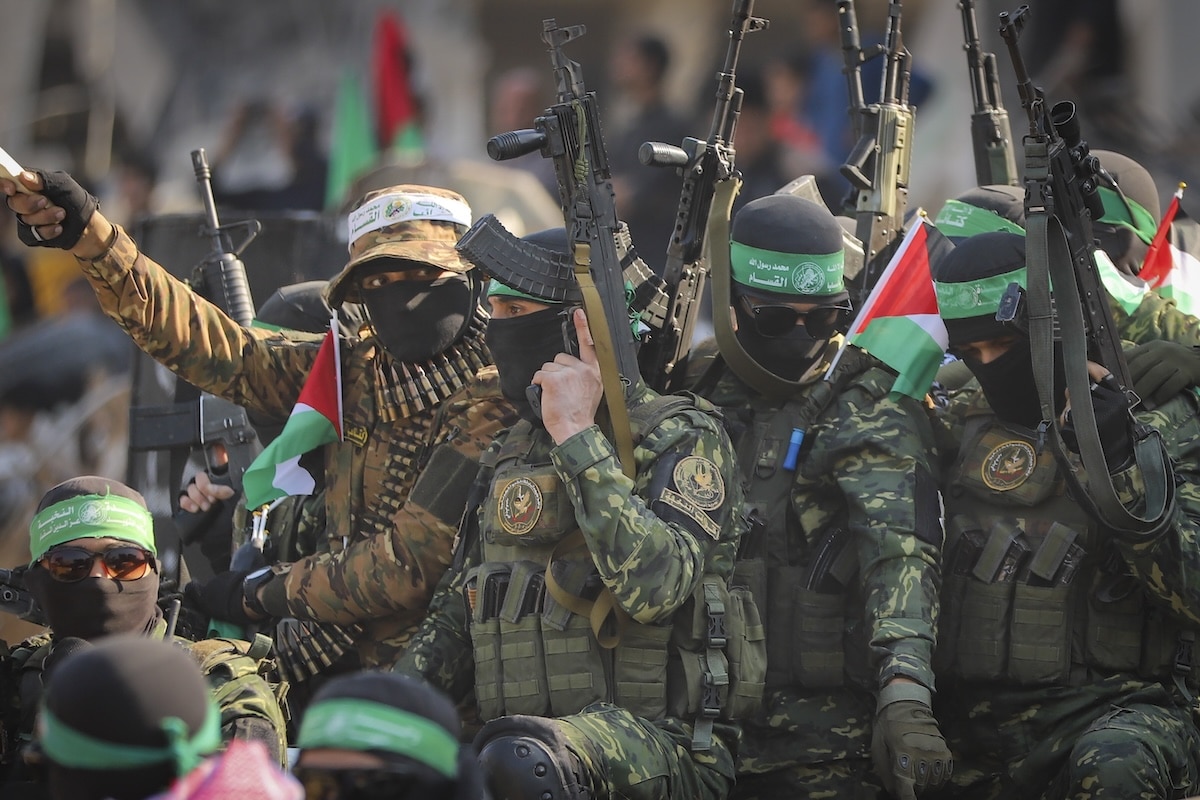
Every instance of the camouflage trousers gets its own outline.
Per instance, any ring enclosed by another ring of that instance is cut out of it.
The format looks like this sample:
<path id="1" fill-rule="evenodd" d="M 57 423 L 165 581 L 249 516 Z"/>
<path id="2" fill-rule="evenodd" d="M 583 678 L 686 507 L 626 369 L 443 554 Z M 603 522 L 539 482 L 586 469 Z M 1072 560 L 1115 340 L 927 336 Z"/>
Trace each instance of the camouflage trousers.
<path id="1" fill-rule="evenodd" d="M 743 725 L 737 763 L 737 783 L 731 796 L 736 800 L 767 800 L 796 797 L 848 800 L 874 800 L 885 796 L 882 784 L 874 777 L 870 755 L 871 730 L 874 702 L 868 692 L 847 688 L 821 693 L 803 692 L 787 688 L 768 691 L 760 711 Z"/>
<path id="2" fill-rule="evenodd" d="M 1112 678 L 1087 686 L 1011 689 L 977 686 L 965 691 L 945 690 L 938 695 L 935 713 L 956 759 L 950 785 L 937 798 L 1030 798 L 1086 800 L 1113 798 L 1184 798 L 1200 792 L 1200 735 L 1190 704 L 1179 698 L 1177 691 L 1156 683 Z"/>
<path id="3" fill-rule="evenodd" d="M 737 729 L 722 725 L 715 726 L 710 750 L 691 751 L 692 726 L 677 719 L 646 721 L 623 709 L 603 702 L 586 706 L 580 713 L 549 720 L 561 733 L 585 772 L 583 780 L 597 800 L 608 798 L 624 800 L 665 800 L 679 798 L 694 800 L 722 800 L 728 796 L 734 777 L 733 754 L 727 742 L 736 741 Z"/>

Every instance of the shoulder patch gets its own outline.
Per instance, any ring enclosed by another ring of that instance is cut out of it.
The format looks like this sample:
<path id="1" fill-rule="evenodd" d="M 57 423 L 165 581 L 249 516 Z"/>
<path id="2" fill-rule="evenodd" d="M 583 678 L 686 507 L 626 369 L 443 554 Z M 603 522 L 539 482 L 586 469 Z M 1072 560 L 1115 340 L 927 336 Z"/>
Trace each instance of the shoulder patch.
<path id="1" fill-rule="evenodd" d="M 543 496 L 540 488 L 531 478 L 519 477 L 508 483 L 503 489 L 497 502 L 497 516 L 502 528 L 511 535 L 522 535 L 533 529 L 541 515 L 543 504 Z"/>
<path id="2" fill-rule="evenodd" d="M 721 527 L 708 513 L 720 508 L 725 501 L 726 491 L 724 480 L 717 465 L 709 459 L 698 456 L 688 456 L 678 461 L 672 470 L 671 487 L 664 487 L 658 499 L 696 523 L 705 533 L 715 540 L 720 537 Z"/>

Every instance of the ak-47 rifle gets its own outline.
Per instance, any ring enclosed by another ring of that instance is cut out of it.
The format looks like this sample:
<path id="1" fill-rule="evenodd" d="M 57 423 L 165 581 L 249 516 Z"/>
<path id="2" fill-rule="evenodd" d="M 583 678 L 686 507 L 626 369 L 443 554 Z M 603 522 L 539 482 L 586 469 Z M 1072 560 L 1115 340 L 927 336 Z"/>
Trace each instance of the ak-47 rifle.
<path id="1" fill-rule="evenodd" d="M 709 213 L 718 183 L 741 179 L 735 168 L 735 152 L 732 145 L 743 94 L 736 86 L 736 67 L 745 33 L 766 29 L 769 21 L 752 15 L 754 0 L 734 0 L 724 63 L 717 77 L 716 104 L 707 140 L 686 137 L 680 146 L 656 142 L 643 143 L 639 151 L 639 159 L 643 165 L 677 167 L 683 178 L 675 225 L 667 250 L 667 258 L 663 276 L 671 300 L 665 326 L 652 332 L 640 349 L 642 372 L 652 387 L 663 392 L 677 388 L 690 347 L 702 293 L 710 271 L 702 252 Z"/>
<path id="2" fill-rule="evenodd" d="M 860 46 L 854 0 L 837 0 L 851 112 L 858 140 L 840 171 L 852 185 L 857 237 L 862 243 L 866 261 L 860 281 L 860 298 L 865 301 L 901 237 L 906 209 L 911 159 L 911 138 L 914 126 L 914 110 L 908 104 L 911 56 L 903 44 L 901 34 L 901 0 L 889 0 L 887 29 L 884 44 L 865 55 Z M 862 89 L 861 65 L 879 54 L 886 59 L 879 101 L 866 105 Z"/>
<path id="3" fill-rule="evenodd" d="M 960 0 L 959 5 L 963 18 L 964 40 L 974 110 L 971 119 L 971 132 L 975 167 L 978 185 L 1006 184 L 1015 186 L 1019 185 L 1015 161 L 1014 146 L 1008 115 L 1003 106 L 995 54 L 982 51 L 975 13 L 975 0 Z"/>
<path id="4" fill-rule="evenodd" d="M 1131 409 L 1139 400 L 1130 390 L 1129 372 L 1094 255 L 1093 220 L 1104 213 L 1097 187 L 1104 171 L 1081 137 L 1075 103 L 1060 101 L 1047 110 L 1045 95 L 1028 75 L 1017 43 L 1030 7 L 1023 5 L 1017 11 L 1000 13 L 1001 34 L 1011 55 L 1021 100 L 1029 121 L 1029 133 L 1024 137 L 1027 289 L 1010 283 L 996 318 L 1028 331 L 1043 420 L 1038 433 L 1064 465 L 1068 462 L 1054 404 L 1063 387 L 1054 387 L 1054 341 L 1060 341 L 1067 390 L 1072 398 L 1090 398 L 1091 384 L 1085 363 L 1090 360 L 1104 366 L 1117 380 Z M 1174 483 L 1159 433 L 1130 419 L 1135 455 L 1146 485 L 1146 515 L 1133 514 L 1122 504 L 1111 482 L 1091 402 L 1075 402 L 1070 410 L 1087 481 L 1084 487 L 1072 468 L 1064 470 L 1077 498 L 1097 520 L 1111 529 L 1140 535 L 1159 529 L 1173 507 Z"/>
<path id="5" fill-rule="evenodd" d="M 563 256 L 515 239 L 491 213 L 478 220 L 458 242 L 456 249 L 485 273 L 520 291 L 545 299 L 585 307 L 604 384 L 604 395 L 613 437 L 624 470 L 632 476 L 633 451 L 626 405 L 627 394 L 639 378 L 637 353 L 616 236 L 624 234 L 624 225 L 618 220 L 608 158 L 603 140 L 595 93 L 584 86 L 580 65 L 564 56 L 563 45 L 585 34 L 583 24 L 560 28 L 554 19 L 543 20 L 542 40 L 548 45 L 557 88 L 556 102 L 534 121 L 534 128 L 499 134 L 488 141 L 487 152 L 493 160 L 507 160 L 538 150 L 554 162 L 571 255 Z"/>

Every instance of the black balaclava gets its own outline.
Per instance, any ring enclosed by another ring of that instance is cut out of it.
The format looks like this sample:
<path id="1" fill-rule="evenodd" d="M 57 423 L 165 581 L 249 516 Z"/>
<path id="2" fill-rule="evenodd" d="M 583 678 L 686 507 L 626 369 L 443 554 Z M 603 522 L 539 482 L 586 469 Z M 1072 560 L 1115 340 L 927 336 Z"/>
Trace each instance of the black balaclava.
<path id="1" fill-rule="evenodd" d="M 841 224 L 825 207 L 792 195 L 771 195 L 751 201 L 736 214 L 731 229 L 732 302 L 737 324 L 736 336 L 743 349 L 761 366 L 787 380 L 797 380 L 807 371 L 822 352 L 830 337 L 813 338 L 802 324 L 782 336 L 772 337 L 760 335 L 753 316 L 742 298 L 749 294 L 779 303 L 814 302 L 825 304 L 846 304 L 849 297 L 843 286 L 843 240 Z"/>
<path id="2" fill-rule="evenodd" d="M 526 392 L 534 375 L 545 363 L 553 361 L 557 355 L 568 350 L 567 337 L 573 335 L 573 322 L 563 314 L 568 309 L 560 304 L 525 294 L 494 282 L 489 288 L 489 296 L 509 296 L 545 304 L 551 307 L 519 317 L 505 319 L 489 318 L 484 339 L 499 374 L 502 394 L 512 402 L 521 417 L 536 424 L 540 421 L 530 405 Z M 570 252 L 565 228 L 559 227 L 533 233 L 523 237 L 524 241 L 555 253 L 564 254 Z"/>
<path id="3" fill-rule="evenodd" d="M 951 349 L 973 342 L 1012 336 L 1019 338 L 1006 353 L 987 364 L 969 358 L 963 360 L 979 382 L 990 406 L 1001 419 L 1033 429 L 1043 420 L 1035 382 L 1029 340 L 1018 329 L 996 320 L 1000 295 L 1010 282 L 1026 285 L 1024 237 L 1015 233 L 993 232 L 968 237 L 931 266 L 940 308 L 947 330 Z M 1060 343 L 1055 342 L 1053 354 L 1056 414 L 1065 407 L 1065 374 Z"/>
<path id="4" fill-rule="evenodd" d="M 461 339 L 473 318 L 481 296 L 482 282 L 476 271 L 472 270 L 464 274 L 452 274 L 430 281 L 394 281 L 376 289 L 359 289 L 359 295 L 370 316 L 378 339 L 386 351 L 397 361 L 411 363 L 428 361 Z M 361 280 L 373 273 L 423 266 L 415 262 L 381 259 L 378 265 L 364 271 Z"/>
<path id="5" fill-rule="evenodd" d="M 73 583 L 58 582 L 39 565 L 35 565 L 26 572 L 25 583 L 44 612 L 56 637 L 76 637 L 88 640 L 115 633 L 149 633 L 162 616 L 157 601 L 160 575 L 157 569 L 152 569 L 142 578 L 132 581 L 120 581 L 105 577 L 88 577 Z M 114 494 L 133 500 L 144 507 L 146 503 L 139 493 L 122 483 L 94 476 L 84 476 L 66 481 L 49 490 L 38 505 L 37 511 L 78 496 Z"/>

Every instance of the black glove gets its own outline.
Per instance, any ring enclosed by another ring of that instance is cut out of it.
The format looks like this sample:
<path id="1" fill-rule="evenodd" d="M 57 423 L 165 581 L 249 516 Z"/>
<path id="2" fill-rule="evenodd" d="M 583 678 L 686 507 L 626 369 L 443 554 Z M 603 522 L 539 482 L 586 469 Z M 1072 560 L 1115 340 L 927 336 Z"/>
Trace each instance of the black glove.
<path id="1" fill-rule="evenodd" d="M 1200 349 L 1164 340 L 1155 340 L 1127 349 L 1125 353 L 1134 390 L 1150 409 L 1163 404 L 1183 390 L 1200 384 Z"/>
<path id="2" fill-rule="evenodd" d="M 18 235 L 21 242 L 28 246 L 49 247 L 68 250 L 76 245 L 98 206 L 97 199 L 89 193 L 67 173 L 63 171 L 48 172 L 38 169 L 32 169 L 42 178 L 43 188 L 41 193 L 55 205 L 64 209 L 65 217 L 59 224 L 63 230 L 58 236 L 48 239 L 41 239 L 29 225 L 18 219 Z"/>
<path id="3" fill-rule="evenodd" d="M 249 572 L 241 570 L 221 572 L 206 581 L 192 581 L 184 587 L 184 598 L 192 607 L 200 609 L 211 618 L 248 626 L 253 621 L 246 612 L 243 604 L 244 596 L 243 584 Z"/>
<path id="4" fill-rule="evenodd" d="M 1131 417 L 1126 396 L 1114 377 L 1110 374 L 1093 386 L 1090 394 L 1103 453 L 1110 473 L 1114 474 L 1126 468 L 1132 459 Z M 1072 415 L 1069 410 L 1061 432 L 1064 441 L 1073 453 L 1079 454 L 1079 446 Z M 1078 402 L 1072 397 L 1072 403 Z"/>
<path id="5" fill-rule="evenodd" d="M 916 796 L 928 789 L 937 789 L 949 779 L 953 768 L 952 755 L 931 711 L 929 690 L 922 686 L 911 684 L 891 684 L 879 693 L 880 707 L 873 724 L 872 741 L 872 758 L 876 772 L 889 792 L 901 800 L 915 800 Z"/>

